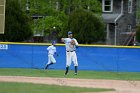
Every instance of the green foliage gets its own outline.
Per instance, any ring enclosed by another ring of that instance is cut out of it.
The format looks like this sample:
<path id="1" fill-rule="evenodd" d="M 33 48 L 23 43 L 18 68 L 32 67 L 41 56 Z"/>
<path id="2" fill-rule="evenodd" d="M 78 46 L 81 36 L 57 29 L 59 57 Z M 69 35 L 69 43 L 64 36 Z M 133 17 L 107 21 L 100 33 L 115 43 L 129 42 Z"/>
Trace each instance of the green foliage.
<path id="1" fill-rule="evenodd" d="M 136 37 L 137 41 L 140 42 L 140 24 L 138 27 L 137 25 Z"/>
<path id="2" fill-rule="evenodd" d="M 61 35 L 61 31 L 62 31 L 68 19 L 69 18 L 65 15 L 64 11 L 58 8 L 57 10 L 56 8 L 56 4 L 57 0 L 48 0 L 50 1 L 42 0 L 30 0 L 30 11 L 29 13 L 32 17 L 32 15 L 38 15 L 36 16 L 40 15 L 44 17 L 43 18 L 37 19 L 35 23 L 33 21 L 32 23 L 32 27 L 35 34 L 42 34 L 43 32 L 43 36 L 47 37 L 48 39 L 59 39 Z M 65 3 L 63 2 L 62 2 L 63 0 L 62 1 L 60 0 L 61 3 Z M 55 29 L 53 28 L 54 26 L 55 28 Z M 49 41 L 51 40 L 47 40 Z"/>
<path id="3" fill-rule="evenodd" d="M 94 14 L 86 10 L 79 9 L 75 11 L 70 15 L 68 26 L 68 29 L 74 32 L 75 38 L 77 38 L 80 43 L 89 43 L 87 44 L 93 43 L 95 42 L 104 40 L 105 36 L 104 29 L 104 25 L 101 20 L 102 19 L 100 19 L 94 15 L 92 15 Z"/>
<path id="4" fill-rule="evenodd" d="M 101 6 L 101 2 L 97 0 L 82 0 L 82 5 L 83 9 L 86 9 L 96 13 L 101 13 L 102 11 Z"/>
<path id="5" fill-rule="evenodd" d="M 74 78 L 89 79 L 105 79 L 120 80 L 135 80 L 133 81 L 137 80 L 140 81 L 140 72 L 114 72 L 108 71 L 110 72 L 98 71 L 87 71 L 87 70 L 85 71 L 79 70 L 78 75 L 76 75 L 75 77 L 74 72 L 73 70 L 70 70 L 69 74 L 65 77 L 70 78 Z M 24 69 L 26 68 L 22 69 L 18 68 L 19 69 L 15 68 L 0 68 L 0 75 L 3 76 L 26 76 L 41 77 L 51 77 L 64 78 L 64 72 L 66 71 L 62 70 L 49 70 L 45 71 L 47 70 L 33 69 Z"/>
<path id="6" fill-rule="evenodd" d="M 54 12 L 53 7 L 52 9 L 50 4 L 49 3 L 51 2 L 44 0 L 30 0 L 30 15 L 49 15 L 49 14 Z"/>
<path id="7" fill-rule="evenodd" d="M 90 11 L 88 13 L 88 14 L 92 13 L 101 14 L 101 4 L 100 0 L 29 0 L 29 9 L 28 17 L 30 17 L 34 15 L 37 16 L 43 16 L 43 18 L 39 18 L 36 22 L 33 20 L 32 19 L 29 25 L 29 18 L 27 18 L 26 14 L 27 0 L 16 0 L 16 5 L 12 5 L 12 2 L 11 5 L 9 10 L 8 8 L 6 9 L 11 11 L 10 9 L 14 12 L 16 12 L 10 15 L 13 17 L 9 16 L 8 18 L 8 11 L 6 12 L 7 18 L 6 17 L 6 26 L 9 26 L 15 28 L 13 29 L 17 29 L 16 27 L 19 27 L 17 32 L 17 30 L 15 32 L 15 33 L 11 33 L 8 29 L 8 34 L 4 37 L 2 37 L 7 39 L 10 41 L 21 41 L 24 39 L 26 39 L 27 38 L 22 36 L 26 34 L 22 34 L 26 31 L 27 35 L 27 37 L 31 36 L 31 29 L 34 33 L 35 34 L 39 34 L 47 37 L 51 39 L 59 39 L 63 36 L 64 36 L 68 35 L 66 33 L 70 28 L 70 24 L 69 26 L 68 20 L 72 20 L 73 19 L 69 19 L 69 15 L 74 11 L 79 9 L 84 10 L 82 9 Z M 81 24 L 80 22 L 80 25 L 85 27 L 81 28 L 82 29 L 84 29 L 80 31 L 85 31 L 85 29 L 88 30 L 86 34 L 82 36 L 88 37 L 84 40 L 80 39 L 80 42 L 83 43 L 90 43 L 102 40 L 104 36 L 103 37 L 103 33 L 98 29 L 100 29 L 101 31 L 102 27 L 101 28 L 94 27 L 92 28 L 93 23 L 89 21 L 88 24 L 92 24 L 84 26 L 85 25 L 85 22 L 91 18 L 92 18 L 92 15 L 88 16 L 89 15 L 83 15 L 83 16 L 87 17 L 83 23 Z M 95 33 L 95 30 L 93 34 L 97 34 L 100 33 L 102 37 L 97 40 L 97 37 L 100 35 L 94 35 L 94 37 L 93 39 L 91 33 L 91 29 L 93 29 L 99 31 L 98 33 Z M 14 20 L 15 17 L 16 19 L 16 13 L 19 13 L 19 12 L 16 11 L 20 11 L 20 15 L 19 17 L 18 15 L 19 20 L 22 20 L 23 18 L 24 28 L 22 24 L 18 23 L 18 20 Z M 15 37 L 15 34 L 19 34 L 22 35 L 20 39 Z M 79 31 L 81 30 L 77 30 L 78 26 L 77 28 L 72 28 L 73 31 Z M 10 2 L 15 1 L 15 0 L 8 0 L 7 3 Z M 15 23 L 11 25 L 11 23 L 9 23 L 12 21 L 16 22 Z M 97 25 L 101 24 L 100 23 L 100 20 L 99 22 L 97 21 Z M 17 7 L 18 7 L 18 9 L 14 9 L 11 8 L 13 8 Z M 9 34 L 13 36 L 9 38 Z M 99 20 L 95 18 L 96 19 L 92 21 L 94 21 Z M 78 32 L 76 33 L 77 37 L 78 37 Z M 76 21 L 74 18 L 73 22 Z M 17 1 L 19 1 L 19 3 L 18 5 Z M 56 27 L 54 30 L 53 27 Z M 12 29 L 10 28 L 10 30 L 14 30 Z M 7 21 L 7 20 L 11 20 L 10 21 Z M 19 6 L 20 3 L 21 6 Z M 79 32 L 82 33 L 84 32 Z M 54 36 L 56 37 L 51 37 Z M 22 8 L 22 12 L 21 10 Z M 100 25 L 102 26 L 102 24 Z M 30 32 L 29 30 L 30 28 Z M 78 21 L 78 18 L 77 19 Z M 90 40 L 87 40 L 88 39 Z"/>
<path id="8" fill-rule="evenodd" d="M 61 7 L 59 8 L 67 14 L 69 14 L 73 11 L 77 9 L 85 9 L 89 10 L 93 12 L 97 12 L 95 13 L 99 12 L 98 13 L 100 12 L 101 14 L 101 5 L 100 1 L 96 0 L 55 0 L 53 1 L 58 1 L 61 3 L 59 4 L 63 6 L 59 6 Z"/>
<path id="9" fill-rule="evenodd" d="M 22 11 L 21 10 L 20 6 L 18 2 L 14 0 L 7 0 L 6 3 L 6 12 L 5 27 L 5 34 L 0 37 L 4 40 L 2 41 L 14 41 L 12 42 L 19 41 L 23 41 L 31 37 L 29 36 L 32 36 L 32 32 L 30 28 L 29 21 L 29 19 L 26 14 Z"/>
<path id="10" fill-rule="evenodd" d="M 38 31 L 38 32 L 42 32 L 43 29 L 45 31 L 44 35 L 48 37 L 49 35 L 50 37 L 55 36 L 51 33 L 55 33 L 58 35 L 55 35 L 58 39 L 63 36 L 67 35 L 66 32 L 68 29 L 68 18 L 69 14 L 70 14 L 74 11 L 78 9 L 85 9 L 92 13 L 92 12 L 100 14 L 101 12 L 101 5 L 100 1 L 96 0 L 47 0 L 49 1 L 43 0 L 30 0 L 30 15 L 45 15 L 46 17 L 38 20 L 37 27 L 35 24 L 34 29 Z M 53 26 L 58 27 L 55 30 L 51 28 L 55 27 Z M 95 41 L 89 40 L 89 44 L 90 43 Z M 84 43 L 86 42 L 82 41 L 80 41 Z M 90 36 L 89 34 L 87 37 Z M 91 27 L 86 27 L 89 28 Z M 56 31 L 58 32 L 53 32 Z M 88 33 L 85 35 L 86 36 Z M 88 44 L 87 40 L 86 41 Z"/>
<path id="11" fill-rule="evenodd" d="M 63 12 L 58 12 L 57 10 L 57 13 L 53 16 L 47 16 L 43 18 L 38 20 L 37 25 L 33 25 L 35 26 L 33 28 L 37 31 L 39 32 L 44 31 L 44 36 L 48 37 L 49 42 L 51 39 L 54 40 L 60 39 L 62 33 L 61 32 L 64 28 L 66 23 L 67 23 L 68 18 L 67 17 Z"/>

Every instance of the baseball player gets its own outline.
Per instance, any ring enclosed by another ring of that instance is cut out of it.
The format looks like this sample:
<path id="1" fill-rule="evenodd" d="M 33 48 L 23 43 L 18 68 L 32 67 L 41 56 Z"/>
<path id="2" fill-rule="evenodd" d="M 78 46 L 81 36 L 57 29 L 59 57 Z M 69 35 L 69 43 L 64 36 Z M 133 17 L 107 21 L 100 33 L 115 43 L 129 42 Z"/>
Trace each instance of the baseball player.
<path id="1" fill-rule="evenodd" d="M 77 69 L 78 65 L 77 56 L 75 50 L 76 52 L 76 48 L 78 48 L 78 43 L 76 39 L 71 36 L 73 35 L 71 31 L 69 31 L 68 34 L 68 38 L 63 38 L 61 39 L 63 43 L 64 41 L 66 48 L 66 68 L 65 75 L 67 75 L 69 70 L 69 68 L 71 64 L 71 62 L 74 62 L 75 70 L 75 75 L 77 75 Z"/>
<path id="2" fill-rule="evenodd" d="M 47 48 L 48 54 L 48 62 L 45 67 L 44 69 L 48 69 L 49 66 L 56 63 L 56 61 L 54 57 L 54 55 L 55 53 L 58 57 L 58 54 L 56 52 L 56 47 L 55 46 L 56 42 L 54 41 L 53 40 L 52 45 Z"/>

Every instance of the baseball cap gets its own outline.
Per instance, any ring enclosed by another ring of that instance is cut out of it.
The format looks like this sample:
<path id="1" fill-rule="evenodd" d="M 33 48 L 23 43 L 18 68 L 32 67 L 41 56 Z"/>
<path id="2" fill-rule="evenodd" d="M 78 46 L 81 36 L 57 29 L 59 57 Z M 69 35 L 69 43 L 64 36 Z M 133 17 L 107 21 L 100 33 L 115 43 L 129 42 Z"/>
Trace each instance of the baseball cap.
<path id="1" fill-rule="evenodd" d="M 71 30 L 70 32 L 69 30 L 68 35 L 72 34 Z"/>
<path id="2" fill-rule="evenodd" d="M 56 44 L 56 41 L 52 41 L 52 44 Z"/>

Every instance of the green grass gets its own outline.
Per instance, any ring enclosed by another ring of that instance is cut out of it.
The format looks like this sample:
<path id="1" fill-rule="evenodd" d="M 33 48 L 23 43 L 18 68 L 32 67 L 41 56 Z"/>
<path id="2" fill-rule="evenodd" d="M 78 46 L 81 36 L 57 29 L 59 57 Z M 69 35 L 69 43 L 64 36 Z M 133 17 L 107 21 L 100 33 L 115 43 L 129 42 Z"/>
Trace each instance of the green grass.
<path id="1" fill-rule="evenodd" d="M 97 92 L 95 93 L 99 92 L 108 91 L 113 91 L 113 89 L 108 89 L 92 88 L 87 88 L 71 87 L 63 86 L 51 85 L 39 84 L 23 83 L 12 83 L 4 82 L 0 82 L 0 93 L 76 93 L 91 92 Z"/>
<path id="2" fill-rule="evenodd" d="M 65 78 L 63 77 L 72 78 L 78 78 L 93 79 L 107 79 L 122 80 L 140 80 L 140 73 L 124 72 L 109 72 L 93 71 L 78 71 L 78 75 L 74 75 L 74 71 L 70 70 L 69 74 L 66 76 L 64 76 L 64 72 L 66 71 L 62 70 L 48 70 L 32 69 L 28 69 L 14 68 L 8 69 L 10 68 L 0 68 L 0 76 L 8 75 L 9 76 L 27 76 L 42 77 L 56 77 Z"/>
<path id="3" fill-rule="evenodd" d="M 0 76 L 25 76 L 42 77 L 52 77 L 69 78 L 73 78 L 90 79 L 106 79 L 123 80 L 140 80 L 140 73 L 120 72 L 110 72 L 92 71 L 84 71 L 80 70 L 78 71 L 78 75 L 74 75 L 74 71 L 70 70 L 69 74 L 66 76 L 64 76 L 64 70 L 47 70 L 33 69 L 9 68 L 0 68 Z M 23 83 L 16 83 L 0 82 L 0 93 L 25 93 L 26 90 L 26 93 L 64 93 L 62 92 L 69 93 L 75 93 L 90 92 L 94 92 L 109 91 L 113 91 L 113 89 L 108 89 L 90 88 L 83 88 L 69 87 L 63 86 L 39 84 Z"/>

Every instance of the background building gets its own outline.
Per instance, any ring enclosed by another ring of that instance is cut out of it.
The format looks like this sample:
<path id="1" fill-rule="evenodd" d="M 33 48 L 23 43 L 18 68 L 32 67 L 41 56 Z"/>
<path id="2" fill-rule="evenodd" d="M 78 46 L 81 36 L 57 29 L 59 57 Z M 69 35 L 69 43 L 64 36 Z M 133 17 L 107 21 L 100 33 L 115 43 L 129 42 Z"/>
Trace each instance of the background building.
<path id="1" fill-rule="evenodd" d="M 132 43 L 134 36 L 134 34 L 136 26 L 136 0 L 102 0 L 102 13 L 103 11 L 102 15 L 104 20 L 106 24 L 106 34 L 107 32 L 106 39 L 107 41 L 106 42 L 107 44 L 116 45 L 130 45 L 128 44 Z"/>

